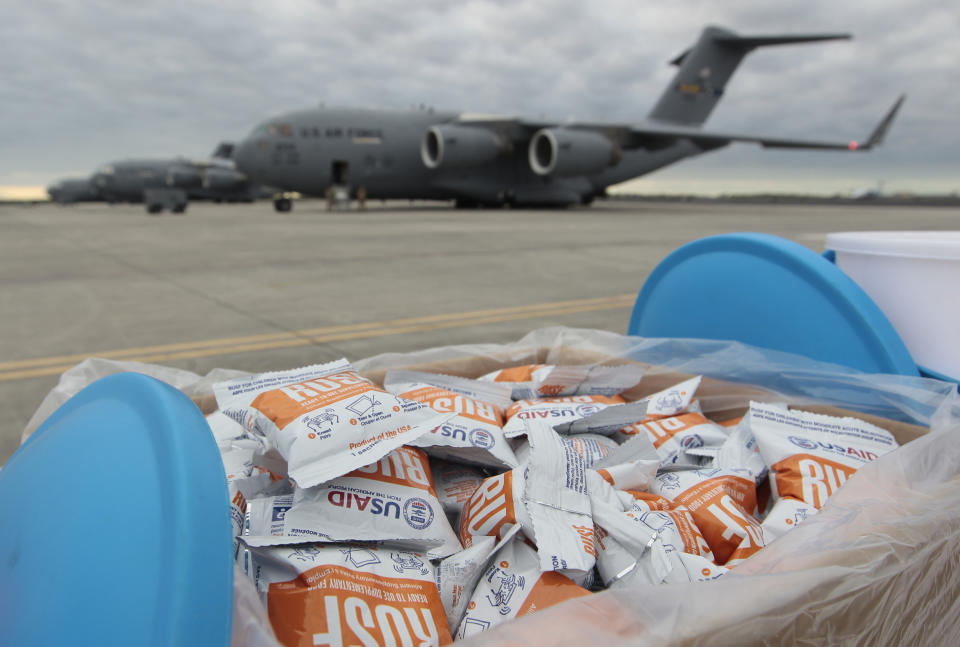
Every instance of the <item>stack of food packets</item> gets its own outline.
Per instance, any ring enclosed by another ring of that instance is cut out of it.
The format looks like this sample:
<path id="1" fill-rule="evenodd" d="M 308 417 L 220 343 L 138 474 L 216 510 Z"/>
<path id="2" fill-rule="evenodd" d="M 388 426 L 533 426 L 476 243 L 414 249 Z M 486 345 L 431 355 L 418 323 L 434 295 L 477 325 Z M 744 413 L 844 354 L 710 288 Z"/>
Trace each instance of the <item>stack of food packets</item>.
<path id="1" fill-rule="evenodd" d="M 716 579 L 816 511 L 857 468 L 898 446 L 888 432 L 858 419 L 830 417 L 754 402 L 742 420 L 718 424 L 704 415 L 695 399 L 699 376 L 632 403 L 620 396 L 642 380 L 640 365 L 604 366 L 521 365 L 472 379 L 411 371 L 388 371 L 380 388 L 344 361 L 242 378 L 214 385 L 220 412 L 207 417 L 221 450 L 229 483 L 238 562 L 257 587 L 279 641 L 285 645 L 340 645 L 363 644 L 442 645 L 549 606 L 606 588 Z"/>

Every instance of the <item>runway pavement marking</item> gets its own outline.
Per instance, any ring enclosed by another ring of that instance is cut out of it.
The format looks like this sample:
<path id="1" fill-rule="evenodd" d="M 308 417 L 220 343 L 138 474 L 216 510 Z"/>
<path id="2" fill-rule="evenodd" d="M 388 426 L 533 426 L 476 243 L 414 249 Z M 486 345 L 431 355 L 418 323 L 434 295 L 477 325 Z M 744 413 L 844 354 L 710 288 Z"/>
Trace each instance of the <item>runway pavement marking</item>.
<path id="1" fill-rule="evenodd" d="M 5 362 L 0 362 L 0 381 L 8 381 L 59 374 L 86 358 L 93 357 L 150 363 L 310 345 L 315 344 L 503 322 L 534 318 L 629 307 L 635 300 L 634 294 L 546 303 L 381 321 L 333 326 L 287 332 L 153 346 Z"/>

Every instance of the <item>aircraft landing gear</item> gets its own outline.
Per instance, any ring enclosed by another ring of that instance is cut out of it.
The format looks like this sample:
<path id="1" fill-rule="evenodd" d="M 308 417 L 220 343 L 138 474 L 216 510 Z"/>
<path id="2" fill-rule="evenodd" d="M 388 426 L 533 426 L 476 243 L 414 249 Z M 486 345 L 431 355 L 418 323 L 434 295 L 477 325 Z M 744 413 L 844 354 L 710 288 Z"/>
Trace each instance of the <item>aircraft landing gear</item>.
<path id="1" fill-rule="evenodd" d="M 184 214 L 187 207 L 187 203 L 180 203 L 175 205 L 171 208 L 171 212 L 175 214 Z"/>
<path id="2" fill-rule="evenodd" d="M 148 213 L 154 215 L 162 213 L 163 209 L 163 205 L 158 203 L 147 204 L 146 209 Z"/>
<path id="3" fill-rule="evenodd" d="M 278 198 L 274 200 L 274 207 L 277 212 L 291 212 L 293 204 L 291 199 L 287 198 Z"/>

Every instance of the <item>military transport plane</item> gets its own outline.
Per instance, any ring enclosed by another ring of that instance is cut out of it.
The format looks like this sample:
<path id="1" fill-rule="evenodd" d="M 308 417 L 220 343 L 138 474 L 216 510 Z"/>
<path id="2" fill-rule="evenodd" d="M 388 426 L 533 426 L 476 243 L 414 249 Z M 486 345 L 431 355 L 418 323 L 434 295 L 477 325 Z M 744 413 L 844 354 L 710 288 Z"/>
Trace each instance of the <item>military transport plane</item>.
<path id="1" fill-rule="evenodd" d="M 245 175 L 237 170 L 232 160 L 235 145 L 225 142 L 220 144 L 209 159 L 196 161 L 184 158 L 166 159 L 124 160 L 110 163 L 102 167 L 90 178 L 70 178 L 61 180 L 48 187 L 47 191 L 53 201 L 63 204 L 85 201 L 95 201 L 145 203 L 148 213 L 158 213 L 167 208 L 176 213 L 184 213 L 189 199 L 235 202 L 242 201 L 247 202 L 274 194 L 271 189 L 264 194 L 263 188 L 250 182 Z"/>
<path id="2" fill-rule="evenodd" d="M 244 174 L 237 170 L 231 157 L 235 147 L 228 143 L 221 143 L 210 159 L 197 161 L 184 158 L 166 159 L 136 159 L 117 161 L 101 167 L 93 177 L 93 183 L 102 198 L 110 202 L 126 202 L 145 203 L 148 213 L 159 213 L 166 207 L 175 213 L 184 213 L 189 199 L 228 201 L 252 201 L 260 195 L 260 187 L 251 183 Z"/>
<path id="3" fill-rule="evenodd" d="M 454 199 L 458 205 L 552 205 L 587 204 L 605 193 L 606 188 L 686 158 L 726 146 L 731 142 L 749 142 L 772 148 L 785 148 L 866 151 L 881 143 L 905 97 L 901 96 L 864 143 L 805 140 L 711 132 L 700 128 L 724 93 L 725 86 L 742 59 L 756 47 L 851 38 L 846 34 L 740 36 L 721 27 L 706 27 L 695 45 L 670 62 L 680 69 L 645 120 L 637 123 L 550 122 L 541 120 L 441 112 L 319 108 L 284 114 L 258 125 L 238 147 L 235 158 L 238 168 L 254 181 L 307 195 L 323 195 L 332 187 L 347 187 L 354 195 L 361 189 L 369 199 Z M 273 198 L 277 211 L 290 211 L 293 202 L 283 193 Z"/>
<path id="4" fill-rule="evenodd" d="M 94 184 L 92 178 L 64 178 L 47 187 L 47 191 L 52 201 L 62 204 L 69 204 L 80 202 L 102 201 L 103 199 Z"/>

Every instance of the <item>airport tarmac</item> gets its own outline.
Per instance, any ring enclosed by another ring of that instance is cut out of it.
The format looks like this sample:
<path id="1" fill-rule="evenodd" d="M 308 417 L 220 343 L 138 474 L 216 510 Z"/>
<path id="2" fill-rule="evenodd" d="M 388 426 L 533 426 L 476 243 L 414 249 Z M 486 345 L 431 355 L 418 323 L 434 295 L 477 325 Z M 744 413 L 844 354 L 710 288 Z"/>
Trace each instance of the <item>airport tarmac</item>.
<path id="1" fill-rule="evenodd" d="M 402 352 L 443 345 L 513 341 L 535 328 L 560 325 L 625 333 L 633 302 L 648 273 L 676 247 L 703 236 L 738 231 L 775 233 L 822 252 L 826 234 L 833 231 L 906 229 L 960 230 L 960 208 L 901 207 L 601 201 L 590 207 L 561 210 L 457 210 L 438 204 L 371 203 L 366 211 L 327 211 L 322 201 L 301 201 L 290 214 L 276 214 L 268 202 L 239 205 L 191 204 L 186 215 L 147 216 L 141 205 L 0 205 L 0 310 L 3 314 L 0 364 L 0 465 L 14 452 L 27 422 L 63 370 L 90 356 L 160 363 L 204 374 L 216 367 L 255 371 L 287 368 L 345 357 L 355 359 L 390 351 Z"/>

